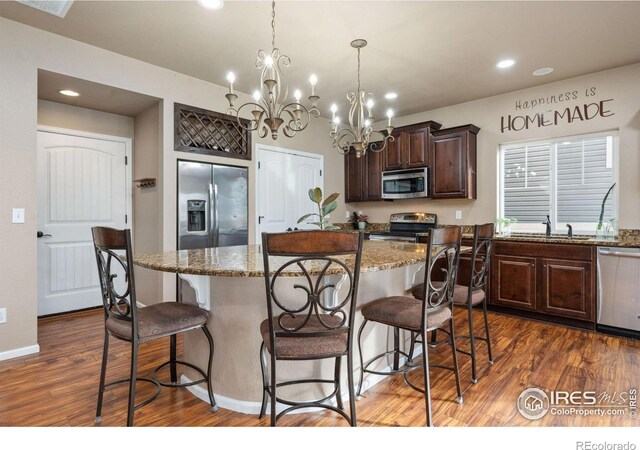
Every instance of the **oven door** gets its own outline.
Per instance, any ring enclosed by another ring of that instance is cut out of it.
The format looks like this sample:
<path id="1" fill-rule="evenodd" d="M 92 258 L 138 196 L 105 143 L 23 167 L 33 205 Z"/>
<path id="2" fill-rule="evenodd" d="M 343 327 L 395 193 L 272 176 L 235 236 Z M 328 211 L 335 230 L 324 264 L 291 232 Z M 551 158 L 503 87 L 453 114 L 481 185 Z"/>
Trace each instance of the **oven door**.
<path id="1" fill-rule="evenodd" d="M 421 168 L 423 169 L 382 172 L 382 199 L 398 199 L 428 197 L 428 181 L 427 168 Z"/>

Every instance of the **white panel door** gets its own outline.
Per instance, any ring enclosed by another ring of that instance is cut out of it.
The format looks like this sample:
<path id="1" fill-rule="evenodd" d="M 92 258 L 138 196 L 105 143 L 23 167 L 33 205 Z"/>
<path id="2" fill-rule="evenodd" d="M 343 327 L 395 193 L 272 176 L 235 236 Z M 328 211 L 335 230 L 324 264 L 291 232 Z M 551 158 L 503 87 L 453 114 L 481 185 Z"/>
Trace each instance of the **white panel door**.
<path id="1" fill-rule="evenodd" d="M 38 316 L 87 308 L 102 304 L 101 296 L 91 232 L 91 227 L 96 225 L 117 228 L 125 228 L 129 191 L 127 187 L 127 168 L 124 161 L 128 151 L 128 142 L 76 136 L 38 131 L 38 231 L 45 235 L 38 238 Z"/>
<path id="2" fill-rule="evenodd" d="M 323 164 L 322 156 L 281 149 L 270 149 L 258 148 L 258 155 L 259 166 L 258 173 L 258 213 L 259 223 L 257 227 L 259 242 L 261 232 L 282 232 L 290 228 L 318 228 L 307 224 L 297 224 L 298 218 L 308 213 L 317 212 L 317 206 L 309 199 L 308 192 L 310 188 L 323 187 L 323 180 L 322 176 Z"/>

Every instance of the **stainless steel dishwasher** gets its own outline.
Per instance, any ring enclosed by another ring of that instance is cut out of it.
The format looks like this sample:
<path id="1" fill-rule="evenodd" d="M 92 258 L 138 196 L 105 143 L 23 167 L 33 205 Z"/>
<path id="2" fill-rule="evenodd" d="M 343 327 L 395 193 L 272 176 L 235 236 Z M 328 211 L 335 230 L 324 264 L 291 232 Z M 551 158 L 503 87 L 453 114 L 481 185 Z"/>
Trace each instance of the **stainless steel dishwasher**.
<path id="1" fill-rule="evenodd" d="M 640 337 L 640 248 L 610 247 L 598 247 L 597 265 L 598 269 L 598 291 L 597 328 L 602 331 L 607 331 L 633 337 Z"/>

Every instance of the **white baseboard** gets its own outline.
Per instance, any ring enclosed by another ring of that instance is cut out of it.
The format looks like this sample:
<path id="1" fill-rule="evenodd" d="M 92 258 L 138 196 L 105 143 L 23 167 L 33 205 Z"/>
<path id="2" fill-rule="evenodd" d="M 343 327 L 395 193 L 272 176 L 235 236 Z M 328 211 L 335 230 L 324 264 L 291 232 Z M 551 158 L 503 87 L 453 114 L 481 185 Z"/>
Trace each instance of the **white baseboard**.
<path id="1" fill-rule="evenodd" d="M 30 346 L 15 349 L 3 352 L 0 352 L 0 361 L 16 358 L 24 356 L 35 353 L 39 353 L 40 349 L 39 345 L 38 344 Z"/>
<path id="2" fill-rule="evenodd" d="M 261 402 L 256 402 L 239 400 L 219 395 L 214 392 L 216 403 L 218 407 L 241 413 L 256 415 L 260 414 Z M 362 393 L 369 389 L 380 382 L 387 377 L 386 375 L 370 374 L 363 380 Z M 207 388 L 200 385 L 193 385 L 186 388 L 186 389 L 201 400 L 208 403 L 209 399 Z M 305 408 L 290 412 L 293 414 L 318 411 L 322 408 Z M 414 350 L 414 358 L 423 353 L 419 345 Z M 181 383 L 188 383 L 193 381 L 183 374 L 181 377 Z M 275 411 L 279 413 L 287 407 L 287 405 L 278 404 Z M 348 402 L 348 391 L 343 396 L 343 402 Z M 391 365 L 379 370 L 382 371 L 388 371 L 392 369 Z M 405 358 L 400 357 L 400 367 L 404 364 Z M 268 401 L 266 413 L 269 414 L 270 408 Z M 357 384 L 359 373 L 354 376 Z M 333 400 L 329 403 L 335 406 L 336 402 Z M 357 385 L 353 388 L 357 391 Z"/>

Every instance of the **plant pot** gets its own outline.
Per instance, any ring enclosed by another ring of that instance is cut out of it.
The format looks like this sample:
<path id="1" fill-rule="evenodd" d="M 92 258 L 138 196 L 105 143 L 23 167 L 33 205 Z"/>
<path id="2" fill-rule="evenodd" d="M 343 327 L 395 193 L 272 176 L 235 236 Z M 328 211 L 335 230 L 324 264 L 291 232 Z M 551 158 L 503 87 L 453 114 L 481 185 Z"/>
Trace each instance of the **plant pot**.
<path id="1" fill-rule="evenodd" d="M 360 230 L 364 230 L 366 226 L 366 222 L 358 222 L 358 229 Z"/>

